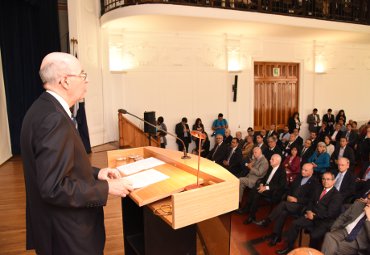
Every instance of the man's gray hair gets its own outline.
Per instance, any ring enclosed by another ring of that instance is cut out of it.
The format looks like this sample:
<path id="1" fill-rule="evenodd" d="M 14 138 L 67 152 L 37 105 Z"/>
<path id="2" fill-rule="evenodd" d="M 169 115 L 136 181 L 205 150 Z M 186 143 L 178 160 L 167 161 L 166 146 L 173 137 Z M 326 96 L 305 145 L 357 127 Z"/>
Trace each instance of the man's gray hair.
<path id="1" fill-rule="evenodd" d="M 44 85 L 46 83 L 53 84 L 57 83 L 59 78 L 63 75 L 70 73 L 71 70 L 66 62 L 62 60 L 53 60 L 55 61 L 51 61 L 40 68 L 39 74 L 41 79 Z"/>

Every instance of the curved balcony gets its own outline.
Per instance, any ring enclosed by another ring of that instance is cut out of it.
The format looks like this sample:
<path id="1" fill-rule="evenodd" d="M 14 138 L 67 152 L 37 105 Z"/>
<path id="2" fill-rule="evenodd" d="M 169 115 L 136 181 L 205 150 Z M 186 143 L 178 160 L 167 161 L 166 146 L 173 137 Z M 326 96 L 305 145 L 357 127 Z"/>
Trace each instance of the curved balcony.
<path id="1" fill-rule="evenodd" d="M 317 19 L 368 25 L 370 24 L 370 1 L 366 0 L 101 0 L 101 15 L 118 8 L 134 5 L 157 3 L 166 4 L 191 6 L 226 9 L 241 11 L 255 12 L 269 14 L 283 15 L 297 17 Z"/>

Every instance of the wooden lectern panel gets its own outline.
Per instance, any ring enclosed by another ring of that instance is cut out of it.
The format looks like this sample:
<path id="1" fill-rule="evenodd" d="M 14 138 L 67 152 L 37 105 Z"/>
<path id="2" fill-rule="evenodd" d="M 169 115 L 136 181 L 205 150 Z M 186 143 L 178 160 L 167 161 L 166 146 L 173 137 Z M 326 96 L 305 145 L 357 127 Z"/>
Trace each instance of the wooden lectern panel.
<path id="1" fill-rule="evenodd" d="M 167 163 L 153 168 L 157 170 L 170 177 L 170 178 L 137 190 L 131 192 L 130 197 L 140 206 L 147 205 L 154 211 L 159 209 L 164 205 L 172 207 L 172 214 L 159 216 L 173 228 L 177 229 L 232 211 L 238 208 L 239 192 L 239 180 L 227 170 L 219 165 L 207 159 L 201 158 L 199 177 L 203 187 L 185 191 L 186 186 L 196 183 L 196 179 L 198 163 L 198 156 L 193 154 L 191 159 L 181 159 L 182 152 L 153 147 L 142 147 L 133 149 L 108 151 L 108 167 L 116 167 L 116 158 L 132 155 L 139 155 L 144 158 L 154 157 Z"/>

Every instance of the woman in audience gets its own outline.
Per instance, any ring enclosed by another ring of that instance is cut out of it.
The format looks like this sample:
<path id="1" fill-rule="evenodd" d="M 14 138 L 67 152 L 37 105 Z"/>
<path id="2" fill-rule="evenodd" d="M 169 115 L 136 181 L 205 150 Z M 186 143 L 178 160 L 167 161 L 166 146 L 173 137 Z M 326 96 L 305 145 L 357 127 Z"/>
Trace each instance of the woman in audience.
<path id="1" fill-rule="evenodd" d="M 321 174 L 325 172 L 328 167 L 329 169 L 330 163 L 330 157 L 328 153 L 326 151 L 326 145 L 324 142 L 320 142 L 317 144 L 317 148 L 316 150 L 310 158 L 308 159 L 308 163 L 312 163 L 314 167 L 314 171 L 316 176 L 321 176 Z"/>
<path id="2" fill-rule="evenodd" d="M 208 136 L 209 135 L 205 132 L 203 132 L 206 136 L 206 138 L 201 141 L 201 149 L 200 154 L 201 152 L 201 157 L 202 157 L 206 158 L 209 152 L 210 146 L 210 142 Z M 199 140 L 197 140 L 198 142 L 192 152 L 194 154 L 198 155 L 199 153 Z"/>
<path id="3" fill-rule="evenodd" d="M 199 118 L 197 118 L 192 128 L 192 130 L 197 130 L 195 131 L 203 132 L 204 130 L 204 125 L 202 124 L 202 120 Z"/>
<path id="4" fill-rule="evenodd" d="M 296 127 L 297 128 L 299 132 L 301 124 L 299 117 L 299 113 L 297 112 L 296 112 L 290 117 L 289 117 L 288 121 L 289 133 L 293 133 L 293 131 Z"/>
<path id="5" fill-rule="evenodd" d="M 300 164 L 301 158 L 300 160 L 299 153 L 297 147 L 295 147 L 293 146 L 290 151 L 290 153 L 285 159 L 283 162 L 283 166 L 285 169 L 288 183 L 291 183 L 297 176 L 300 172 Z"/>
<path id="6" fill-rule="evenodd" d="M 245 138 L 245 142 L 242 148 L 242 152 L 243 160 L 246 160 L 247 158 L 247 157 L 251 156 L 251 152 L 254 146 L 253 139 L 253 137 L 248 135 Z"/>
<path id="7" fill-rule="evenodd" d="M 335 149 L 334 145 L 331 143 L 331 139 L 329 135 L 325 135 L 324 138 L 324 142 L 326 146 L 326 151 L 329 155 L 330 156 L 331 156 Z"/>
<path id="8" fill-rule="evenodd" d="M 347 123 L 346 122 L 346 118 L 345 113 L 343 109 L 341 109 L 336 116 L 335 121 L 336 119 L 336 123 L 339 123 L 339 119 L 343 119 L 343 124 Z"/>

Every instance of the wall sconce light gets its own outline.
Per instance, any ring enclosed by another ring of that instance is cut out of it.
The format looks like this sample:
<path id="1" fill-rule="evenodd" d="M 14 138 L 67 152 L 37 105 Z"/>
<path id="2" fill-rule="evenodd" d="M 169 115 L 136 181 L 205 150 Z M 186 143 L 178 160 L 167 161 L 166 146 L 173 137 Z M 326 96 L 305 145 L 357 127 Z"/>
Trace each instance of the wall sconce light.
<path id="1" fill-rule="evenodd" d="M 326 65 L 325 61 L 326 62 L 324 58 L 322 57 L 324 56 L 318 55 L 320 56 L 315 56 L 315 73 L 322 74 L 326 72 Z"/>
<path id="2" fill-rule="evenodd" d="M 110 46 L 109 49 L 109 70 L 114 73 L 125 72 L 123 59 L 122 55 L 122 47 L 116 46 Z"/>
<path id="3" fill-rule="evenodd" d="M 239 37 L 235 37 L 229 36 L 226 33 L 225 37 L 226 43 L 227 65 L 227 68 L 228 72 L 234 73 L 241 72 L 242 68 L 241 66 L 240 53 L 240 39 Z"/>

